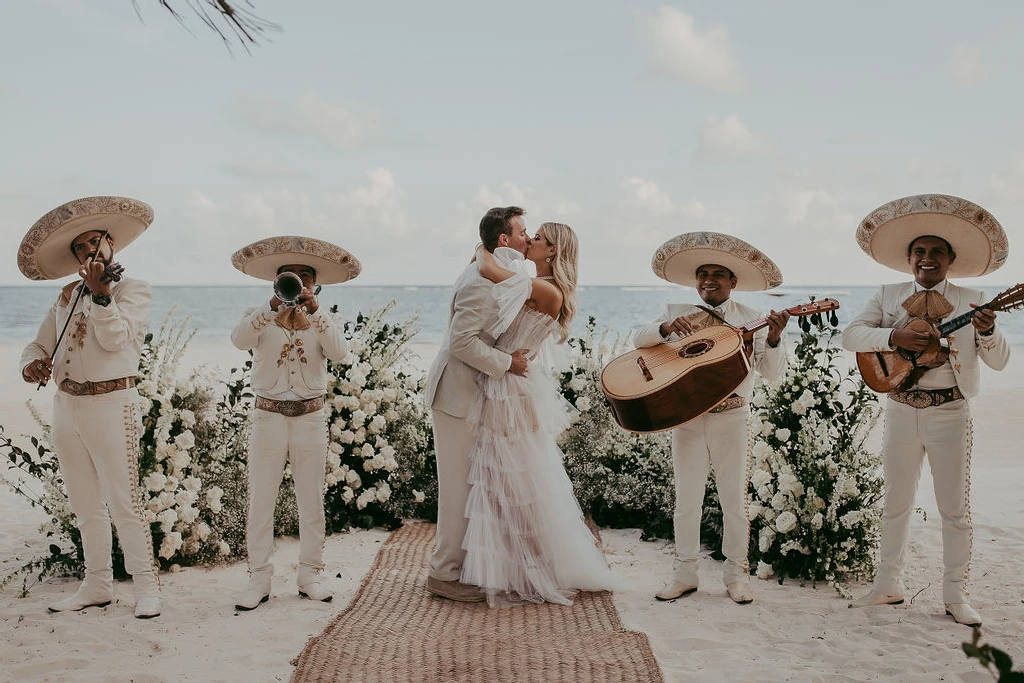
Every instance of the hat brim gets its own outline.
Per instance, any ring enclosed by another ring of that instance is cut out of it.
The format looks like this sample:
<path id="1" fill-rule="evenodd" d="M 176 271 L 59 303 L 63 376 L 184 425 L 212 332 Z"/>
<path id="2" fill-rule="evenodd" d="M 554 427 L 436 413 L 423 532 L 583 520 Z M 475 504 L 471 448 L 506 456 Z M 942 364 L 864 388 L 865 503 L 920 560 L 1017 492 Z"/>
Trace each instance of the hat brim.
<path id="1" fill-rule="evenodd" d="M 674 237 L 659 247 L 652 259 L 652 269 L 657 276 L 679 285 L 696 287 L 696 270 L 705 265 L 719 265 L 729 269 L 737 278 L 736 291 L 763 291 L 782 285 L 782 274 L 776 264 L 757 248 L 738 238 L 720 233 L 710 232 L 691 232 Z"/>
<path id="2" fill-rule="evenodd" d="M 860 223 L 856 235 L 859 246 L 875 261 L 895 270 L 914 275 L 908 259 L 908 250 L 912 242 L 919 237 L 930 235 L 944 239 L 949 243 L 957 257 L 948 266 L 947 277 L 974 277 L 993 272 L 1003 265 L 1008 255 L 1008 240 L 1003 228 L 989 212 L 971 201 L 948 195 L 916 195 L 895 200 L 876 209 Z"/>
<path id="3" fill-rule="evenodd" d="M 71 242 L 80 234 L 92 231 L 106 231 L 112 238 L 115 250 L 120 252 L 144 232 L 152 222 L 154 216 L 152 208 L 143 202 L 125 197 L 99 196 L 73 200 L 50 211 L 37 221 L 23 238 L 18 251 L 18 267 L 26 277 L 33 280 L 49 280 L 61 278 L 79 271 L 80 263 L 71 251 Z"/>
<path id="4" fill-rule="evenodd" d="M 235 252 L 232 256 L 232 264 L 243 273 L 262 280 L 273 281 L 277 276 L 278 269 L 283 265 L 299 264 L 308 266 L 316 270 L 316 282 L 323 285 L 343 283 L 356 277 L 361 271 L 361 265 L 357 258 L 345 249 L 325 241 L 301 236 L 278 236 L 255 242 Z"/>

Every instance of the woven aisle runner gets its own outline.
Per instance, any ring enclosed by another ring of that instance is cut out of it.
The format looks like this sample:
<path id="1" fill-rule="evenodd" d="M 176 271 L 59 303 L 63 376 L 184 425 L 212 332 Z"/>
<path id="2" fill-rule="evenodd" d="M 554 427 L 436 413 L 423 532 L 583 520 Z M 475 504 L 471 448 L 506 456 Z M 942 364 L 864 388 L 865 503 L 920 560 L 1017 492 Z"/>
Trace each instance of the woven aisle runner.
<path id="1" fill-rule="evenodd" d="M 434 524 L 408 524 L 393 533 L 383 546 L 351 605 L 332 620 L 323 633 L 310 639 L 296 661 L 293 683 L 332 681 L 384 682 L 443 681 L 492 683 L 537 682 L 651 683 L 663 680 L 646 634 L 625 630 L 609 593 L 580 593 L 572 606 L 544 604 L 490 610 L 485 603 L 460 603 L 431 596 L 423 587 L 434 538 Z"/>

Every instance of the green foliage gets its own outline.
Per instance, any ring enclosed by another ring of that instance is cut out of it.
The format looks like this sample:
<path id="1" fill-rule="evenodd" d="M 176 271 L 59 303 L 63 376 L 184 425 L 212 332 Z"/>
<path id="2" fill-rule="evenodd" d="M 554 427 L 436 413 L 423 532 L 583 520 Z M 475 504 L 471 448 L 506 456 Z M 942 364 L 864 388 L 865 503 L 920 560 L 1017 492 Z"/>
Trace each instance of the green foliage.
<path id="1" fill-rule="evenodd" d="M 972 630 L 972 641 L 962 643 L 962 649 L 969 658 L 977 659 L 981 665 L 985 667 L 999 683 L 1024 683 L 1024 672 L 1012 670 L 1013 660 L 1007 653 L 988 644 L 981 643 L 981 629 L 975 626 Z"/>

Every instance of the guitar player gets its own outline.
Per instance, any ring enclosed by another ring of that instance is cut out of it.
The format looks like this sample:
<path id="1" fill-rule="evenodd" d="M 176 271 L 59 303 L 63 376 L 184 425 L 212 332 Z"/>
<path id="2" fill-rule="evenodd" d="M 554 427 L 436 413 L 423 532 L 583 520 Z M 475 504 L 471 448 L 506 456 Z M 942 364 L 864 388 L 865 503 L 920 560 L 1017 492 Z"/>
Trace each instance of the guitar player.
<path id="1" fill-rule="evenodd" d="M 734 393 L 709 411 L 672 430 L 672 447 L 676 500 L 673 520 L 676 556 L 673 577 L 655 597 L 663 602 L 694 593 L 698 589 L 699 530 L 709 463 L 713 466 L 723 513 L 723 577 L 729 597 L 738 604 L 752 603 L 748 560 L 749 522 L 747 515 L 748 462 L 747 401 L 757 380 L 751 372 Z M 657 250 L 651 262 L 655 274 L 669 282 L 696 289 L 703 304 L 669 304 L 664 314 L 654 322 L 635 331 L 632 338 L 636 348 L 645 348 L 671 341 L 708 326 L 726 323 L 737 326 L 762 314 L 729 298 L 733 290 L 764 291 L 782 284 L 779 268 L 758 249 L 738 238 L 715 232 L 689 232 L 670 239 Z M 751 366 L 772 381 L 780 376 L 787 360 L 781 336 L 791 314 L 786 311 L 769 313 L 768 326 L 753 334 Z"/>
<path id="2" fill-rule="evenodd" d="M 981 618 L 969 603 L 966 585 L 971 555 L 972 528 L 970 516 L 969 481 L 972 429 L 968 400 L 979 392 L 979 359 L 994 370 L 1004 369 L 1009 359 L 1009 346 L 995 324 L 995 312 L 979 309 L 968 327 L 948 336 L 949 358 L 938 367 L 917 371 L 910 377 L 911 386 L 888 393 L 883 451 L 885 490 L 878 571 L 871 592 L 849 604 L 854 607 L 903 603 L 904 591 L 900 577 L 906 554 L 909 525 L 923 458 L 927 454 L 934 482 L 935 499 L 942 521 L 944 575 L 943 592 L 946 613 L 963 625 L 980 626 Z M 932 339 L 927 332 L 904 328 L 912 318 L 922 318 L 935 325 L 942 320 L 971 311 L 986 301 L 982 292 L 952 284 L 947 277 L 974 277 L 992 272 L 1002 265 L 1009 251 L 1004 230 L 989 212 L 968 201 L 947 195 L 920 195 L 899 199 L 879 207 L 862 221 L 855 236 L 862 249 L 878 263 L 914 276 L 911 282 L 883 285 L 845 330 L 841 343 L 852 352 L 901 350 L 922 352 Z"/>

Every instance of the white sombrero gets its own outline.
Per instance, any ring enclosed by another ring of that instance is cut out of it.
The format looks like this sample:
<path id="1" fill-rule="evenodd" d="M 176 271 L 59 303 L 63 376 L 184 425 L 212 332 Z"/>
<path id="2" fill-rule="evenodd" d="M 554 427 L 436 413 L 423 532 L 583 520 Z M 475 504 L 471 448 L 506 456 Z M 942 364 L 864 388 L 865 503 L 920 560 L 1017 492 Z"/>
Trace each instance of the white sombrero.
<path id="1" fill-rule="evenodd" d="M 746 291 L 760 291 L 774 288 L 782 283 L 782 276 L 778 267 L 761 251 L 739 238 L 717 232 L 691 232 L 679 235 L 667 241 L 658 248 L 652 259 L 652 269 L 657 276 L 674 283 L 686 286 L 696 286 L 696 270 L 703 265 L 713 264 L 726 267 L 736 276 L 737 282 L 735 289 Z"/>
<path id="2" fill-rule="evenodd" d="M 953 248 L 957 258 L 948 266 L 947 275 L 951 277 L 974 277 L 992 272 L 1002 266 L 1008 255 L 1008 240 L 1003 228 L 989 212 L 970 201 L 949 195 L 926 194 L 901 198 L 890 202 L 872 211 L 859 225 L 855 236 L 859 246 L 875 261 L 898 271 L 913 274 L 909 264 L 907 251 L 912 241 L 922 236 L 931 235 L 945 239 Z"/>
<path id="3" fill-rule="evenodd" d="M 89 231 L 106 231 L 112 237 L 115 249 L 120 251 L 144 232 L 153 220 L 154 214 L 150 206 L 138 200 L 114 196 L 99 196 L 77 199 L 57 207 L 40 218 L 30 229 L 20 244 L 17 257 L 19 270 L 28 278 L 34 280 L 58 279 L 76 272 L 81 266 L 69 247 L 76 236 Z"/>
<path id="4" fill-rule="evenodd" d="M 337 284 L 354 278 L 361 272 L 361 265 L 357 258 L 343 248 L 319 239 L 297 236 L 278 236 L 257 241 L 236 251 L 232 256 L 232 264 L 243 273 L 263 280 L 274 281 L 278 270 L 282 265 L 295 264 L 306 265 L 315 269 L 317 284 Z"/>

